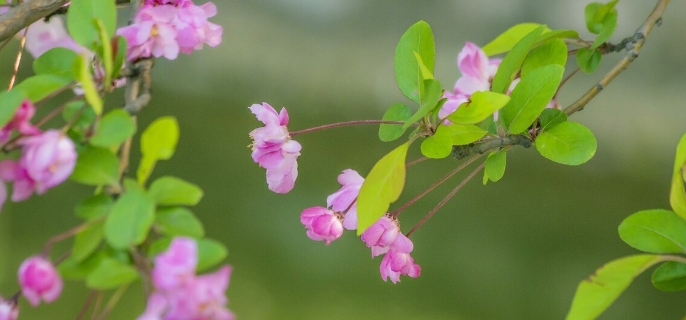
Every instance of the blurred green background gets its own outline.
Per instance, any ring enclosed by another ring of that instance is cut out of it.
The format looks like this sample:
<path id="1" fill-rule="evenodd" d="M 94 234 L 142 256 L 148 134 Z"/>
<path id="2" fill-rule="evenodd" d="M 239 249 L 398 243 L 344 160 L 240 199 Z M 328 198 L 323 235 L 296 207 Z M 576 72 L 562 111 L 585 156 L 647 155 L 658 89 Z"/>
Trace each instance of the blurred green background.
<path id="1" fill-rule="evenodd" d="M 369 250 L 350 232 L 328 246 L 308 239 L 298 217 L 303 208 L 326 204 L 326 196 L 340 188 L 335 179 L 343 169 L 352 168 L 366 175 L 375 161 L 398 144 L 378 142 L 376 126 L 339 128 L 297 137 L 303 147 L 296 187 L 289 195 L 276 195 L 267 189 L 263 170 L 251 161 L 248 132 L 259 125 L 247 108 L 265 100 L 277 108 L 288 107 L 291 131 L 328 123 L 360 119 L 379 119 L 390 103 L 407 101 L 395 87 L 392 58 L 396 43 L 407 27 L 423 18 L 433 27 L 437 46 L 436 77 L 450 87 L 459 76 L 455 59 L 466 40 L 482 46 L 510 26 L 522 22 L 542 22 L 553 28 L 573 28 L 589 39 L 583 20 L 584 1 L 504 0 L 432 1 L 311 0 L 217 0 L 218 15 L 211 20 L 225 27 L 222 45 L 169 61 L 158 59 L 154 69 L 154 100 L 139 116 L 141 129 L 162 114 L 178 116 L 182 134 L 175 157 L 158 165 L 153 176 L 171 174 L 203 186 L 205 198 L 193 211 L 204 221 L 208 236 L 226 244 L 230 251 L 227 262 L 235 267 L 228 292 L 230 307 L 241 319 L 563 319 L 578 283 L 606 261 L 638 252 L 622 243 L 615 230 L 623 218 L 639 210 L 669 207 L 668 194 L 675 145 L 686 130 L 686 21 L 686 2 L 673 1 L 636 61 L 581 112 L 572 117 L 595 131 L 599 149 L 591 162 L 575 168 L 548 162 L 531 149 L 514 148 L 510 154 L 504 180 L 483 186 L 478 178 L 471 182 L 412 237 L 415 247 L 413 255 L 423 270 L 419 279 L 403 278 L 398 285 L 381 281 L 379 271 L 380 258 L 371 260 Z M 48 238 L 77 224 L 72 207 L 93 190 L 68 183 L 28 202 L 6 204 L 0 215 L 0 294 L 6 297 L 17 291 L 16 270 L 23 259 L 40 251 Z M 601 319 L 679 319 L 686 314 L 685 293 L 663 293 L 651 287 L 649 273 L 640 276 Z M 80 282 L 68 282 L 59 301 L 33 309 L 22 299 L 21 319 L 74 319 L 88 294 Z M 412 166 L 400 205 L 460 163 L 448 159 Z M 650 12 L 655 1 L 627 0 L 618 2 L 619 24 L 614 43 L 632 34 Z M 559 99 L 567 105 L 596 82 L 622 55 L 606 56 L 597 74 L 579 74 L 564 87 Z M 401 214 L 402 229 L 406 232 L 461 180 L 455 178 Z M 133 319 L 142 312 L 146 299 L 134 285 L 113 313 L 112 319 Z M 16 43 L 1 51 L 3 80 L 10 74 Z M 108 97 L 109 106 L 119 106 L 122 98 L 120 93 Z M 56 246 L 53 258 L 69 248 L 71 241 Z M 26 59 L 20 76 L 27 76 L 31 67 Z"/>

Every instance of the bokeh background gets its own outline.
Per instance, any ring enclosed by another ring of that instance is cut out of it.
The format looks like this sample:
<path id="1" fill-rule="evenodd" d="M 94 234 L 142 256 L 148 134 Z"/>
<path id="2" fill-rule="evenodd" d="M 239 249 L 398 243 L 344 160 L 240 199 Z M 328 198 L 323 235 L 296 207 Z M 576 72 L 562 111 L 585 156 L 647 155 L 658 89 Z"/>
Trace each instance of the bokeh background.
<path id="1" fill-rule="evenodd" d="M 436 77 L 449 87 L 460 76 L 454 60 L 466 40 L 482 46 L 510 26 L 522 22 L 540 22 L 555 28 L 577 28 L 586 39 L 583 12 L 586 1 L 518 0 L 393 1 L 349 0 L 216 0 L 219 14 L 211 21 L 224 26 L 223 44 L 169 61 L 158 59 L 154 69 L 154 100 L 139 116 L 141 128 L 163 114 L 177 116 L 182 134 L 175 157 L 158 165 L 153 176 L 172 174 L 202 186 L 206 196 L 193 211 L 204 221 L 208 236 L 226 244 L 230 251 L 227 262 L 235 267 L 229 290 L 230 308 L 242 319 L 563 319 L 579 282 L 608 260 L 638 252 L 621 242 L 615 230 L 623 218 L 639 210 L 669 207 L 668 194 L 675 145 L 686 130 L 686 20 L 686 2 L 672 1 L 660 27 L 653 31 L 638 59 L 573 119 L 590 127 L 598 138 L 598 151 L 592 161 L 575 168 L 548 162 L 532 149 L 514 148 L 509 154 L 506 174 L 502 181 L 482 186 L 479 178 L 472 181 L 412 237 L 415 245 L 413 256 L 423 269 L 419 279 L 403 278 L 399 284 L 385 283 L 379 277 L 379 258 L 372 260 L 368 249 L 350 231 L 329 246 L 308 239 L 298 217 L 303 208 L 325 204 L 326 196 L 339 188 L 335 178 L 345 168 L 354 168 L 365 176 L 377 159 L 398 144 L 378 142 L 376 126 L 339 128 L 297 137 L 303 147 L 296 187 L 289 195 L 276 195 L 267 189 L 263 170 L 251 161 L 248 132 L 260 125 L 246 107 L 266 101 L 277 107 L 288 107 L 291 131 L 333 122 L 380 118 L 388 104 L 407 101 L 394 85 L 393 60 L 395 45 L 408 26 L 423 18 L 433 27 L 437 48 Z M 0 293 L 6 297 L 17 291 L 16 270 L 24 258 L 40 251 L 48 237 L 77 225 L 73 205 L 93 190 L 68 182 L 44 195 L 23 203 L 6 203 L 0 215 Z M 600 318 L 605 319 L 679 319 L 686 314 L 685 293 L 664 293 L 652 288 L 648 271 Z M 77 315 L 88 293 L 79 282 L 68 282 L 59 301 L 33 309 L 22 299 L 22 319 L 73 319 Z M 460 163 L 449 159 L 412 166 L 401 203 L 415 195 Z M 652 9 L 655 1 L 625 0 L 618 3 L 619 20 L 614 42 L 632 34 Z M 565 86 L 559 100 L 566 106 L 596 82 L 622 55 L 606 56 L 596 75 L 579 74 Z M 406 232 L 462 179 L 454 178 L 444 187 L 438 188 L 401 215 L 402 229 Z M 146 299 L 134 285 L 113 313 L 112 319 L 132 319 L 142 312 Z M 16 42 L 1 52 L 3 80 L 9 76 Z M 109 106 L 121 105 L 121 93 L 108 97 Z M 26 58 L 20 77 L 30 75 L 30 58 Z M 54 250 L 67 250 L 71 244 L 68 240 Z"/>

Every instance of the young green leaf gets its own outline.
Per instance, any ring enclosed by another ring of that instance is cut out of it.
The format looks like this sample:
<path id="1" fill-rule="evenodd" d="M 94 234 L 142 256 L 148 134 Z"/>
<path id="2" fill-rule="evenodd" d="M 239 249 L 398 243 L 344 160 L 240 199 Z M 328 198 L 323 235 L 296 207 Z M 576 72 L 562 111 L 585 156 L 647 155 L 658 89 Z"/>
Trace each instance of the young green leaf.
<path id="1" fill-rule="evenodd" d="M 539 119 L 540 123 L 541 132 L 548 130 L 556 125 L 567 121 L 567 115 L 562 111 L 558 109 L 550 108 L 545 108 L 541 114 Z"/>
<path id="2" fill-rule="evenodd" d="M 139 279 L 138 271 L 132 266 L 121 262 L 113 258 L 103 258 L 98 265 L 86 278 L 86 286 L 91 289 L 102 290 L 112 289 Z"/>
<path id="3" fill-rule="evenodd" d="M 452 139 L 452 145 L 466 145 L 473 142 L 477 141 L 485 136 L 489 132 L 475 125 L 471 125 L 449 124 L 451 125 L 443 126 L 449 129 Z"/>
<path id="4" fill-rule="evenodd" d="M 530 50 L 538 38 L 547 26 L 541 25 L 530 32 L 514 45 L 512 49 L 503 59 L 494 77 L 492 84 L 492 90 L 493 92 L 505 94 L 517 74 Z"/>
<path id="5" fill-rule="evenodd" d="M 667 210 L 656 209 L 652 210 L 640 211 L 631 215 L 622 222 L 618 229 L 620 237 L 622 240 L 634 248 L 643 251 L 653 253 L 686 253 L 686 221 L 671 211 Z"/>
<path id="6" fill-rule="evenodd" d="M 571 307 L 566 317 L 567 320 L 585 320 L 594 319 L 604 312 L 632 282 L 634 278 L 653 265 L 663 260 L 661 256 L 653 255 L 635 255 L 622 258 L 612 261 L 600 268 L 592 275 L 580 283 L 573 299 Z"/>
<path id="7" fill-rule="evenodd" d="M 505 170 L 506 166 L 506 150 L 498 150 L 490 153 L 486 161 L 483 180 L 484 186 L 489 180 L 495 182 L 499 181 L 504 175 Z"/>
<path id="8" fill-rule="evenodd" d="M 405 105 L 400 103 L 397 103 L 390 106 L 385 113 L 382 118 L 382 120 L 387 121 L 407 121 L 412 115 L 410 108 Z M 394 141 L 403 135 L 406 129 L 403 128 L 403 125 L 399 124 L 381 124 L 379 128 L 379 137 L 381 141 L 386 142 Z"/>
<path id="9" fill-rule="evenodd" d="M 450 129 L 445 126 L 439 126 L 434 134 L 434 135 L 428 137 L 422 142 L 421 146 L 421 150 L 422 154 L 428 158 L 438 159 L 443 158 L 449 156 L 452 150 L 453 141 Z"/>
<path id="10" fill-rule="evenodd" d="M 420 101 L 420 106 L 416 113 L 411 116 L 405 123 L 402 128 L 404 130 L 410 127 L 414 123 L 418 121 L 423 117 L 430 113 L 435 107 L 441 99 L 443 93 L 441 83 L 437 80 L 432 79 L 428 79 L 423 81 L 423 88 Z"/>
<path id="11" fill-rule="evenodd" d="M 507 105 L 511 98 L 508 96 L 503 94 L 487 91 L 478 91 L 471 95 L 470 100 L 460 105 L 457 110 L 448 116 L 447 119 L 451 122 L 457 124 L 475 124 L 484 120 L 500 109 Z"/>
<path id="12" fill-rule="evenodd" d="M 71 37 L 78 43 L 91 50 L 95 49 L 95 44 L 100 38 L 96 25 L 96 19 L 102 20 L 102 26 L 109 38 L 113 36 L 115 32 L 117 19 L 116 16 L 116 8 L 115 3 L 111 1 L 93 0 L 72 0 L 67 15 L 67 28 Z"/>
<path id="13" fill-rule="evenodd" d="M 74 238 L 74 244 L 71 255 L 77 262 L 81 262 L 91 255 L 98 247 L 104 238 L 104 233 L 103 228 L 104 224 L 104 220 L 102 220 L 87 225 L 87 226 L 79 231 Z"/>
<path id="14" fill-rule="evenodd" d="M 141 136 L 141 148 L 142 158 L 137 173 L 137 177 L 140 184 L 144 184 L 154 168 L 155 163 L 159 160 L 168 160 L 173 156 L 179 137 L 179 130 L 177 120 L 173 117 L 168 116 L 158 118 L 145 129 Z"/>
<path id="15" fill-rule="evenodd" d="M 119 197 L 111 209 L 105 223 L 105 238 L 112 248 L 123 250 L 128 248 L 133 245 L 138 245 L 144 241 L 153 222 L 155 217 L 154 213 L 155 205 L 153 201 L 141 189 L 131 188 Z"/>
<path id="16" fill-rule="evenodd" d="M 590 49 L 595 49 L 609 39 L 616 29 L 617 21 L 617 10 L 614 8 L 618 0 L 614 0 L 605 4 L 599 3 L 591 3 L 586 6 L 585 13 L 586 24 L 589 31 L 598 35 Z"/>
<path id="17" fill-rule="evenodd" d="M 360 190 L 357 202 L 358 224 L 357 234 L 360 235 L 370 226 L 386 213 L 391 203 L 397 200 L 403 190 L 405 179 L 406 170 L 405 165 L 405 160 L 409 146 L 409 142 L 406 142 L 390 152 L 378 161 L 367 176 Z"/>
<path id="18" fill-rule="evenodd" d="M 527 130 L 539 116 L 546 106 L 554 96 L 561 81 L 564 71 L 563 66 L 552 64 L 537 68 L 521 79 L 510 95 L 511 98 L 508 104 L 501 110 L 500 114 L 504 123 L 507 127 L 507 132 L 511 134 L 518 134 Z"/>
<path id="19" fill-rule="evenodd" d="M 113 50 L 115 53 L 112 78 L 118 77 L 124 63 L 126 55 L 127 49 L 127 43 L 124 37 L 120 36 L 116 36 L 116 42 L 114 42 L 114 46 Z"/>
<path id="20" fill-rule="evenodd" d="M 58 76 L 58 77 L 70 80 L 75 80 L 72 68 L 77 55 L 74 51 L 60 47 L 51 49 L 39 56 L 33 63 L 33 69 L 36 74 L 42 74 Z"/>
<path id="21" fill-rule="evenodd" d="M 96 18 L 94 21 L 98 35 L 100 40 L 100 44 L 97 48 L 96 52 L 101 59 L 105 71 L 103 83 L 105 91 L 109 91 L 111 86 L 113 73 L 114 73 L 113 66 L 113 55 L 111 41 L 112 34 L 108 33 L 103 22 L 100 18 Z"/>
<path id="22" fill-rule="evenodd" d="M 135 123 L 129 114 L 125 111 L 121 109 L 116 109 L 107 113 L 98 124 L 93 135 L 88 142 L 95 146 L 106 147 L 118 146 L 135 133 L 136 129 Z"/>
<path id="23" fill-rule="evenodd" d="M 577 59 L 577 63 L 580 69 L 586 73 L 591 73 L 595 71 L 599 65 L 602 59 L 602 54 L 598 50 L 585 48 L 579 48 L 576 55 Z"/>
<path id="24" fill-rule="evenodd" d="M 429 24 L 424 21 L 419 21 L 410 27 L 402 36 L 395 50 L 394 66 L 395 70 L 396 78 L 399 88 L 404 95 L 413 101 L 420 103 L 420 87 L 422 83 L 421 71 L 415 53 L 418 53 L 425 66 L 429 71 L 433 72 L 434 67 L 435 51 L 434 37 Z"/>
<path id="25" fill-rule="evenodd" d="M 119 182 L 119 162 L 115 155 L 107 149 L 90 146 L 87 146 L 80 151 L 77 159 L 75 167 L 70 177 L 70 179 L 83 184 L 96 186 L 103 185 L 111 185 L 116 186 Z"/>
<path id="26" fill-rule="evenodd" d="M 156 215 L 155 224 L 159 228 L 159 232 L 165 235 L 172 236 L 186 236 L 198 239 L 204 237 L 204 228 L 202 224 L 189 209 L 179 207 L 174 207 L 170 208 L 163 208 L 158 210 Z"/>
<path id="27" fill-rule="evenodd" d="M 680 140 L 677 147 L 674 165 L 670 195 L 670 203 L 673 210 L 684 219 L 686 219 L 686 189 L 684 185 L 684 175 L 682 167 L 686 165 L 686 134 Z"/>
<path id="28" fill-rule="evenodd" d="M 539 37 L 535 43 L 538 44 L 544 43 L 549 40 L 558 38 L 559 39 L 568 38 L 575 39 L 579 39 L 579 35 L 577 31 L 573 30 L 552 30 L 548 31 L 547 28 Z"/>
<path id="29" fill-rule="evenodd" d="M 39 101 L 47 97 L 68 85 L 72 81 L 68 78 L 64 78 L 50 74 L 39 74 L 34 76 L 33 76 L 26 79 L 15 86 L 14 90 L 19 90 L 23 91 L 27 98 L 32 101 L 35 102 Z"/>
<path id="30" fill-rule="evenodd" d="M 78 55 L 74 62 L 73 69 L 75 77 L 81 84 L 86 100 L 91 106 L 96 115 L 101 115 L 103 111 L 103 102 L 93 81 L 89 66 L 89 59 L 82 55 Z"/>
<path id="31" fill-rule="evenodd" d="M 652 274 L 652 282 L 654 287 L 660 290 L 669 292 L 686 290 L 686 264 L 673 261 L 667 261 L 658 267 Z"/>
<path id="32" fill-rule="evenodd" d="M 228 254 L 228 251 L 224 245 L 220 242 L 205 238 L 206 239 L 197 240 L 198 250 L 198 258 L 197 271 L 200 272 L 204 271 L 216 265 L 225 259 Z"/>
<path id="33" fill-rule="evenodd" d="M 587 127 L 575 122 L 564 122 L 553 127 L 537 136 L 535 143 L 537 149 L 542 156 L 552 161 L 568 165 L 578 165 L 584 163 L 592 158 L 595 153 L 597 147 L 597 143 L 593 134 Z"/>
<path id="34" fill-rule="evenodd" d="M 112 205 L 113 207 L 114 202 L 111 197 L 105 194 L 102 193 L 89 197 L 80 202 L 75 208 L 76 217 L 77 216 L 89 221 L 106 215 L 110 212 Z"/>
<path id="35" fill-rule="evenodd" d="M 433 71 L 428 68 L 424 63 L 422 58 L 419 54 L 419 53 L 415 51 L 414 54 L 416 59 L 421 73 L 421 77 L 423 80 L 434 79 L 433 72 Z"/>
<path id="36" fill-rule="evenodd" d="M 202 189 L 196 185 L 175 177 L 169 176 L 164 176 L 155 180 L 151 185 L 148 194 L 157 205 L 196 205 L 201 199 L 203 195 Z"/>
<path id="37" fill-rule="evenodd" d="M 553 39 L 540 46 L 533 49 L 525 59 L 522 65 L 521 72 L 521 77 L 524 78 L 532 71 L 542 66 L 554 64 L 564 67 L 567 60 L 567 45 L 560 39 Z"/>
<path id="38" fill-rule="evenodd" d="M 0 127 L 4 127 L 14 116 L 17 110 L 26 96 L 25 96 L 24 92 L 16 89 L 10 91 L 4 92 L 0 92 Z"/>
<path id="39" fill-rule="evenodd" d="M 517 43 L 528 34 L 542 25 L 535 23 L 522 23 L 514 26 L 505 31 L 483 47 L 482 49 L 488 57 L 510 51 L 514 46 Z"/>

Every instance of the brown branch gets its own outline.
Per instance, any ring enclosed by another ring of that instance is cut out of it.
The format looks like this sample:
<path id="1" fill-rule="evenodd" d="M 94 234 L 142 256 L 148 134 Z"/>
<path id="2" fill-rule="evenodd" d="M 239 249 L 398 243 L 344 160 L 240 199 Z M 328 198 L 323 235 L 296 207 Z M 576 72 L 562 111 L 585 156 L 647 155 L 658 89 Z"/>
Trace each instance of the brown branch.
<path id="1" fill-rule="evenodd" d="M 633 36 L 631 41 L 623 41 L 619 44 L 623 44 L 626 51 L 624 58 L 617 63 L 597 84 L 592 87 L 581 97 L 564 110 L 567 115 L 580 111 L 622 71 L 628 67 L 628 65 L 636 59 L 646 39 L 654 27 L 660 24 L 662 16 L 670 0 L 659 0 L 654 8 L 643 24 L 638 28 Z"/>
<path id="2" fill-rule="evenodd" d="M 0 42 L 12 37 L 22 29 L 25 28 L 34 22 L 56 11 L 66 4 L 69 0 L 27 0 L 14 7 L 3 15 L 0 15 Z"/>

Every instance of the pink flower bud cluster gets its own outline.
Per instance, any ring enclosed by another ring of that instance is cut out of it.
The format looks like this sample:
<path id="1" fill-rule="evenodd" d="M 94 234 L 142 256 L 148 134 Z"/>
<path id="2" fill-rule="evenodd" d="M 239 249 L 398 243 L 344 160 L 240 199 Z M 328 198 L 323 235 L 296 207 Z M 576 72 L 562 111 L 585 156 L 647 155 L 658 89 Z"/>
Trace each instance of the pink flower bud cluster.
<path id="1" fill-rule="evenodd" d="M 214 273 L 197 276 L 195 273 L 198 261 L 197 244 L 192 238 L 178 237 L 173 239 L 167 251 L 157 256 L 152 274 L 152 280 L 155 290 L 148 298 L 146 310 L 136 319 L 141 320 L 162 320 L 183 319 L 206 320 L 235 320 L 235 315 L 225 307 L 228 301 L 224 292 L 228 289 L 231 266 L 224 266 Z"/>
<path id="2" fill-rule="evenodd" d="M 253 141 L 251 145 L 253 160 L 266 170 L 266 177 L 269 189 L 277 193 L 284 194 L 289 192 L 293 187 L 298 174 L 297 158 L 300 154 L 301 146 L 297 141 L 291 140 L 287 127 L 289 120 L 287 110 L 283 107 L 278 114 L 275 109 L 265 102 L 261 104 L 253 104 L 249 109 L 265 126 L 253 130 L 249 134 Z"/>
<path id="3" fill-rule="evenodd" d="M 329 208 L 315 207 L 304 209 L 301 215 L 301 221 L 307 230 L 307 236 L 311 239 L 317 241 L 326 241 L 326 245 L 341 237 L 344 229 L 357 230 L 357 223 L 356 200 L 364 180 L 356 171 L 347 168 L 338 176 L 338 181 L 342 186 L 339 190 L 327 197 L 327 204 Z M 412 241 L 400 232 L 397 220 L 384 216 L 371 226 L 362 234 L 361 238 L 372 251 L 372 258 L 385 253 L 380 266 L 381 275 L 385 282 L 389 277 L 394 284 L 400 281 L 400 275 L 405 275 L 415 278 L 419 276 L 421 272 L 420 266 L 416 264 L 410 254 L 413 249 Z"/>
<path id="4" fill-rule="evenodd" d="M 57 271 L 51 262 L 39 256 L 34 256 L 25 260 L 20 266 L 18 273 L 18 278 L 21 288 L 22 294 L 29 302 L 34 307 L 39 305 L 41 300 L 47 303 L 52 302 L 58 298 L 62 290 L 63 282 Z"/>
<path id="5" fill-rule="evenodd" d="M 0 143 L 6 143 L 14 130 L 18 131 L 21 135 L 17 141 L 22 147 L 22 155 L 18 161 L 7 159 L 0 162 L 0 181 L 13 181 L 13 192 L 10 200 L 16 202 L 26 200 L 34 193 L 43 194 L 49 189 L 60 184 L 70 176 L 74 168 L 77 157 L 74 144 L 65 134 L 58 130 L 49 130 L 42 132 L 28 122 L 35 111 L 34 106 L 28 101 L 24 101 L 11 121 L 0 130 Z M 5 202 L 7 193 L 4 183 L 0 183 L 0 206 Z"/>
<path id="6" fill-rule="evenodd" d="M 198 6 L 189 0 L 146 0 L 134 19 L 133 24 L 119 29 L 117 33 L 125 38 L 128 44 L 127 53 L 127 60 L 132 61 L 142 58 L 163 56 L 171 60 L 176 59 L 179 52 L 187 54 L 202 49 L 204 44 L 214 47 L 220 44 L 223 30 L 219 25 L 209 22 L 207 19 L 217 14 L 216 6 L 211 2 Z"/>

